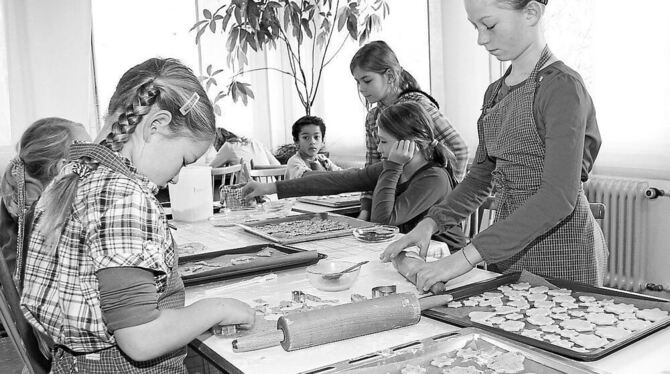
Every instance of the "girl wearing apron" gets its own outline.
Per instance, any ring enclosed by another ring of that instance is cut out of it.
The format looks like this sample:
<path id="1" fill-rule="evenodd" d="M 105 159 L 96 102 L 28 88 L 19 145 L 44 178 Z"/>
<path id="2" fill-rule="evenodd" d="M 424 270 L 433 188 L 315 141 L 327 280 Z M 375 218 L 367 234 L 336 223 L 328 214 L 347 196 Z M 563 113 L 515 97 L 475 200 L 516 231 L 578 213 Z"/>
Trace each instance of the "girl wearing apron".
<path id="1" fill-rule="evenodd" d="M 495 192 L 497 210 L 494 224 L 474 237 L 464 249 L 442 260 L 425 265 L 417 271 L 417 289 L 427 290 L 437 281 L 446 281 L 467 272 L 483 259 L 495 270 L 502 272 L 526 270 L 534 273 L 597 285 L 602 285 L 607 255 L 603 235 L 590 210 L 580 182 L 586 180 L 600 145 L 600 138 L 592 102 L 580 76 L 552 55 L 541 32 L 541 20 L 547 0 L 464 0 L 468 18 L 478 31 L 478 42 L 500 61 L 511 61 L 511 66 L 502 78 L 488 87 L 478 125 L 479 144 L 474 162 L 466 178 L 443 203 L 432 208 L 427 217 L 410 233 L 387 248 L 380 257 L 387 262 L 407 246 L 418 245 L 425 254 L 431 235 L 457 225 L 478 207 L 491 191 Z"/>

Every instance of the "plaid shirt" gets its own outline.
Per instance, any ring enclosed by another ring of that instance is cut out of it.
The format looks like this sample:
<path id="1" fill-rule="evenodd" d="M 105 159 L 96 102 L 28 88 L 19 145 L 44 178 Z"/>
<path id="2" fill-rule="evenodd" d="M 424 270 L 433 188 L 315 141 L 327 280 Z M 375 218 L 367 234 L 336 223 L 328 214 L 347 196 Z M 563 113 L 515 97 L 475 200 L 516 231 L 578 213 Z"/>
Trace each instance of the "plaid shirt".
<path id="1" fill-rule="evenodd" d="M 80 179 L 70 216 L 66 221 L 57 246 L 52 250 L 44 244 L 45 237 L 39 232 L 40 222 L 44 211 L 43 200 L 37 204 L 33 231 L 26 260 L 25 283 L 21 302 L 24 313 L 31 324 L 54 340 L 56 344 L 65 346 L 74 352 L 93 352 L 116 345 L 113 335 L 108 332 L 101 312 L 99 288 L 96 272 L 101 269 L 112 267 L 139 267 L 154 271 L 159 309 L 183 306 L 184 298 L 183 285 L 176 270 L 176 257 L 171 236 L 163 210 L 153 195 L 157 190 L 157 186 L 136 171 L 128 159 L 123 160 L 134 179 L 101 165 L 88 175 Z"/>
<path id="2" fill-rule="evenodd" d="M 411 92 L 400 96 L 394 104 L 411 101 L 421 104 L 430 116 L 434 126 L 433 130 L 436 139 L 447 147 L 454 155 L 456 159 L 455 165 L 452 165 L 454 176 L 458 182 L 462 181 L 466 173 L 468 157 L 468 150 L 464 140 L 453 127 L 447 119 L 431 101 L 427 96 L 419 92 Z M 376 106 L 369 111 L 366 117 L 365 123 L 366 137 L 366 166 L 376 163 L 381 161 L 381 155 L 377 150 L 378 141 L 377 120 L 382 110 L 386 108 L 380 101 Z M 362 201 L 362 208 L 364 209 L 370 205 L 371 193 L 366 193 L 361 197 L 369 201 Z"/>

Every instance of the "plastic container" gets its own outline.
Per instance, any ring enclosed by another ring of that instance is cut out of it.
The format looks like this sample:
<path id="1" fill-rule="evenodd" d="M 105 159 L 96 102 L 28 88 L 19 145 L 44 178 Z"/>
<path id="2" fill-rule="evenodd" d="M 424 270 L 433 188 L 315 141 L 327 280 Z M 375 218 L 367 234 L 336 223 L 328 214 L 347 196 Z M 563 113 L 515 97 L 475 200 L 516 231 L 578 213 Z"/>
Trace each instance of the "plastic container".
<path id="1" fill-rule="evenodd" d="M 361 267 L 342 274 L 342 276 L 336 279 L 328 279 L 323 277 L 323 275 L 337 272 L 343 270 L 356 264 L 355 262 L 342 261 L 336 260 L 320 260 L 317 264 L 307 267 L 306 270 L 308 278 L 311 284 L 316 288 L 323 291 L 342 291 L 350 288 L 359 276 Z"/>
<path id="2" fill-rule="evenodd" d="M 389 241 L 395 238 L 399 231 L 398 227 L 394 226 L 386 225 L 378 225 L 378 226 L 359 228 L 354 229 L 352 233 L 355 238 L 361 241 L 371 243 L 375 243 L 380 242 Z"/>
<path id="3" fill-rule="evenodd" d="M 181 169 L 179 176 L 178 184 L 168 184 L 173 219 L 180 221 L 191 222 L 209 219 L 213 214 L 213 197 L 211 173 L 211 167 L 207 166 L 189 166 Z"/>

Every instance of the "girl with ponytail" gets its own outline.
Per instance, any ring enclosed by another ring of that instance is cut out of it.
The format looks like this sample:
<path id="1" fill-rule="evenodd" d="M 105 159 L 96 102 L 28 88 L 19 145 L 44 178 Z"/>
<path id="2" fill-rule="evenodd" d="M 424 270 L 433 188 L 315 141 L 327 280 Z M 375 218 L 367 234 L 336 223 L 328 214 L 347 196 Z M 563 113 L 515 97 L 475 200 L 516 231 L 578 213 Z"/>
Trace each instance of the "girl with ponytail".
<path id="1" fill-rule="evenodd" d="M 99 143 L 74 144 L 71 148 L 68 163 L 38 201 L 35 211 L 34 228 L 26 258 L 25 280 L 21 303 L 24 314 L 32 325 L 55 342 L 52 373 L 84 372 L 88 373 L 129 372 L 187 373 L 183 362 L 186 343 L 216 324 L 249 326 L 254 321 L 254 310 L 238 300 L 221 298 L 205 299 L 184 307 L 184 287 L 177 270 L 177 255 L 165 215 L 154 194 L 169 182 L 176 182 L 181 167 L 194 162 L 206 151 L 215 135 L 213 108 L 204 90 L 191 70 L 176 60 L 153 58 L 133 67 L 121 77 L 111 104 L 106 133 Z"/>
<path id="2" fill-rule="evenodd" d="M 307 175 L 299 179 L 280 181 L 270 184 L 263 184 L 251 181 L 243 189 L 246 198 L 277 193 L 279 198 L 302 196 L 325 195 L 349 192 L 374 190 L 371 203 L 371 222 L 399 226 L 401 232 L 408 232 L 424 217 L 432 206 L 443 201 L 456 185 L 451 166 L 454 158 L 450 151 L 436 139 L 430 117 L 421 104 L 410 101 L 389 106 L 381 112 L 377 121 L 378 142 L 377 149 L 383 161 L 362 168 Z M 447 230 L 438 238 L 445 242 L 452 248 L 460 248 L 465 244 L 462 232 L 456 225 L 452 230 Z"/>
<path id="3" fill-rule="evenodd" d="M 18 153 L 11 161 L 1 179 L 0 186 L 1 197 L 0 214 L 0 245 L 2 253 L 10 271 L 15 277 L 15 281 L 19 279 L 22 272 L 22 260 L 24 253 L 24 239 L 28 237 L 30 233 L 33 203 L 39 198 L 47 184 L 56 176 L 66 157 L 70 146 L 76 140 L 90 140 L 89 136 L 82 125 L 65 119 L 53 117 L 40 119 L 29 126 L 22 135 L 17 147 Z M 20 288 L 19 281 L 16 286 Z"/>
<path id="4" fill-rule="evenodd" d="M 436 100 L 421 90 L 415 78 L 401 66 L 393 50 L 383 41 L 373 41 L 361 47 L 352 58 L 350 65 L 350 70 L 357 84 L 359 93 L 364 97 L 368 113 L 365 120 L 366 142 L 366 166 L 381 161 L 381 155 L 377 149 L 377 120 L 383 109 L 395 103 L 408 102 L 415 102 L 421 105 L 429 115 L 430 122 L 435 132 L 435 139 L 442 144 L 455 155 L 455 160 L 452 165 L 454 175 L 457 181 L 461 181 L 465 177 L 468 157 L 468 151 L 465 142 L 447 119 L 440 111 Z M 369 195 L 364 195 L 362 202 L 362 212 L 359 218 L 368 220 L 370 202 Z"/>

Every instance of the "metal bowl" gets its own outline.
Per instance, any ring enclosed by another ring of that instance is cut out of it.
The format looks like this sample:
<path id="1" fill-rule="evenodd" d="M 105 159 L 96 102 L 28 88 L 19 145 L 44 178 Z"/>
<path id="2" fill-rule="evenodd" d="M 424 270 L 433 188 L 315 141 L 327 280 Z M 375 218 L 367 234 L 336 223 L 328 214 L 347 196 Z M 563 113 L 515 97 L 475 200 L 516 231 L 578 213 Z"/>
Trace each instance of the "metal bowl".
<path id="1" fill-rule="evenodd" d="M 340 291 L 348 289 L 351 287 L 358 277 L 360 272 L 360 267 L 342 274 L 342 276 L 336 279 L 328 279 L 323 277 L 324 274 L 329 274 L 341 271 L 356 264 L 355 262 L 342 261 L 338 260 L 320 260 L 317 264 L 307 267 L 306 270 L 308 278 L 311 284 L 316 288 L 323 291 Z"/>

